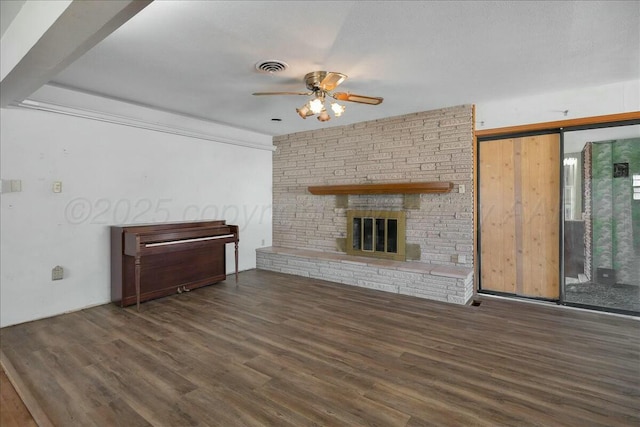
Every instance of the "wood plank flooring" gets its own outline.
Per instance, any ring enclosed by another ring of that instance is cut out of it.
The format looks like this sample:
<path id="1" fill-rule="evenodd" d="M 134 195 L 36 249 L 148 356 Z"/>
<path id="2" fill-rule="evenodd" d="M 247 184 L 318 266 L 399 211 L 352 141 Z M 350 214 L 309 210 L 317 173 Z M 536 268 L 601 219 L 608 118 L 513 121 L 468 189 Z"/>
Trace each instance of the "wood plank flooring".
<path id="1" fill-rule="evenodd" d="M 640 424 L 640 322 L 636 319 L 512 301 L 483 298 L 481 306 L 459 306 L 254 269 L 240 274 L 237 288 L 233 280 L 143 304 L 140 312 L 106 305 L 0 330 L 1 350 L 54 426 L 426 426 L 435 425 L 486 426 L 628 426 Z"/>
<path id="2" fill-rule="evenodd" d="M 35 421 L 27 409 L 6 375 L 4 368 L 0 372 L 0 426 L 5 427 L 37 427 Z"/>

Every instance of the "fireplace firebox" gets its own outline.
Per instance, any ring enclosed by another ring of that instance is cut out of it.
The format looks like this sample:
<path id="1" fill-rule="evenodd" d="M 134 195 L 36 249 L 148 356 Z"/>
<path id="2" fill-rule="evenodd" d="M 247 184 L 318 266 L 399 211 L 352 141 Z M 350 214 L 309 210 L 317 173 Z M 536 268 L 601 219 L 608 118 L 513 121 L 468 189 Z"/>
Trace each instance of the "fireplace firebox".
<path id="1" fill-rule="evenodd" d="M 405 231 L 406 217 L 404 211 L 356 210 L 349 210 L 347 214 L 347 239 L 346 252 L 351 255 L 356 255 L 405 261 Z"/>

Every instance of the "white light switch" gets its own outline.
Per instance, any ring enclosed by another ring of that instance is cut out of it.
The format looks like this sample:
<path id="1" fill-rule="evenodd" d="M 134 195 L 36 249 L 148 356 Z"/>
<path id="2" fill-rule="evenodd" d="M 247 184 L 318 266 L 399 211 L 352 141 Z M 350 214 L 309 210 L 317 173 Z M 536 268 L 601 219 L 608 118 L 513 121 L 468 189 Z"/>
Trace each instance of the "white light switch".
<path id="1" fill-rule="evenodd" d="M 61 193 L 62 191 L 62 182 L 60 181 L 55 181 L 53 184 L 53 192 L 56 193 Z"/>
<path id="2" fill-rule="evenodd" d="M 461 193 L 461 194 L 466 192 L 466 186 L 464 185 L 459 185 L 459 193 Z"/>

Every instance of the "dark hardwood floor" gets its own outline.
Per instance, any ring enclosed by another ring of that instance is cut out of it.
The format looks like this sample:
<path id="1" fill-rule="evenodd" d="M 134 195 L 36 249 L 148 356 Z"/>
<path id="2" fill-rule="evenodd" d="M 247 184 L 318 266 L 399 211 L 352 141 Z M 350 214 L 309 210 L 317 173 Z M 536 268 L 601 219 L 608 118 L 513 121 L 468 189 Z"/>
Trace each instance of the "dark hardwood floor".
<path id="1" fill-rule="evenodd" d="M 253 269 L 240 274 L 238 287 L 233 280 L 143 304 L 140 311 L 105 305 L 0 330 L 1 352 L 54 426 L 317 426 L 430 426 L 631 426 L 640 424 L 640 322 L 636 319 L 523 302 L 484 298 L 480 306 L 459 306 Z"/>

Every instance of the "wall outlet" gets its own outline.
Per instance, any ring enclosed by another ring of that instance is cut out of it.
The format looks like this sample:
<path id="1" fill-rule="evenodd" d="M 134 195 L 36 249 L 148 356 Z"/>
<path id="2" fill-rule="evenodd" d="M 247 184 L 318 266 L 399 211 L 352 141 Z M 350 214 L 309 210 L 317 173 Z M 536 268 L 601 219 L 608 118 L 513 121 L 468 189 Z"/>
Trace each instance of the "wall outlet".
<path id="1" fill-rule="evenodd" d="M 466 192 L 466 186 L 464 185 L 459 185 L 459 193 L 463 194 L 464 193 Z"/>
<path id="2" fill-rule="evenodd" d="M 52 189 L 54 193 L 61 193 L 62 191 L 62 182 L 60 181 L 56 181 L 53 183 L 53 187 Z"/>
<path id="3" fill-rule="evenodd" d="M 466 255 L 457 254 L 453 254 L 452 256 L 451 254 L 451 262 L 458 263 L 465 263 L 466 261 Z"/>
<path id="4" fill-rule="evenodd" d="M 61 266 L 57 266 L 52 269 L 52 280 L 59 280 L 63 279 L 64 270 L 63 269 Z"/>

